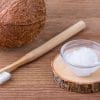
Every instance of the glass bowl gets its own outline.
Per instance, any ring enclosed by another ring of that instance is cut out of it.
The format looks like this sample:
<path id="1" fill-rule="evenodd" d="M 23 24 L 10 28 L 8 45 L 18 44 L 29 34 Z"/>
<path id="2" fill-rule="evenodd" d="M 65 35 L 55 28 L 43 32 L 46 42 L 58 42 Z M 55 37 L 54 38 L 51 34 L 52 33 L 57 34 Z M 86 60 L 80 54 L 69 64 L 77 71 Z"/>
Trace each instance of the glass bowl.
<path id="1" fill-rule="evenodd" d="M 66 43 L 62 46 L 61 50 L 61 54 L 60 52 L 62 59 L 63 57 L 64 63 L 65 61 L 66 66 L 70 67 L 73 72 L 78 76 L 82 76 L 83 77 L 91 75 L 93 73 L 100 68 L 100 44 L 90 40 L 78 39 L 79 40 L 74 40 Z M 71 63 L 66 59 L 65 52 L 68 53 L 70 52 L 71 54 L 71 52 L 80 48 L 83 47 L 89 48 L 94 51 L 98 59 L 98 61 L 95 65 L 92 61 L 93 64 L 92 65 L 88 65 L 82 66 L 84 65 L 78 65 Z"/>

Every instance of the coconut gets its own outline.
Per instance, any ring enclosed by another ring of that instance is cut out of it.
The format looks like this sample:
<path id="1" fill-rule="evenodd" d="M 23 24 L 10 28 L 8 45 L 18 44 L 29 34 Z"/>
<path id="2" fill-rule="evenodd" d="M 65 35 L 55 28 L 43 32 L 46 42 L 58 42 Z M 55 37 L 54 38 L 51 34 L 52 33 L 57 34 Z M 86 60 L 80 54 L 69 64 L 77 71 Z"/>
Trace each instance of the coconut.
<path id="1" fill-rule="evenodd" d="M 6 47 L 8 48 L 19 47 L 21 46 L 32 42 L 41 30 L 43 27 L 45 22 L 46 12 L 45 4 L 44 0 L 1 0 L 0 3 L 0 47 Z"/>

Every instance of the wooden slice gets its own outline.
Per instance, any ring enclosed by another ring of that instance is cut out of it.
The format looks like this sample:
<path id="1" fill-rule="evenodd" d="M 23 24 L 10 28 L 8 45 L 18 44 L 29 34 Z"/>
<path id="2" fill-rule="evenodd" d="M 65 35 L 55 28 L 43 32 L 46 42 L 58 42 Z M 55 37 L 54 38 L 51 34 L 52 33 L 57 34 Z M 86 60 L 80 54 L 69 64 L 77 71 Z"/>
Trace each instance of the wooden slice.
<path id="1" fill-rule="evenodd" d="M 54 79 L 58 85 L 62 88 L 67 89 L 65 90 L 73 92 L 86 93 L 92 93 L 99 92 L 100 90 L 100 70 L 98 70 L 94 73 L 91 75 L 87 77 L 79 77 L 75 75 L 69 67 L 69 66 L 65 64 L 61 56 L 59 54 L 54 60 L 52 64 L 52 67 L 54 75 Z"/>

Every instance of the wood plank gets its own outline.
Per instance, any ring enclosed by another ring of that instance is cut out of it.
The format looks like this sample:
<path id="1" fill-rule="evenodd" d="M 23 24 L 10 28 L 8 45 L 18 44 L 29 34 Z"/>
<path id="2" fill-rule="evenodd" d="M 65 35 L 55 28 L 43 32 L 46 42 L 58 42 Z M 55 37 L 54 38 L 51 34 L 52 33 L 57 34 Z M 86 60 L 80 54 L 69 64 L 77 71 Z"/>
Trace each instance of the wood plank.
<path id="1" fill-rule="evenodd" d="M 31 44 L 27 46 L 22 47 L 17 49 L 13 49 L 5 50 L 0 49 L 0 68 L 5 66 L 15 61 L 29 51 L 35 48 L 44 43 L 51 38 L 56 35 L 63 30 L 68 27 L 75 22 L 76 22 L 81 19 L 85 20 L 87 24 L 87 29 L 71 39 L 69 40 L 75 39 L 79 39 L 81 38 L 86 39 L 90 39 L 95 41 L 100 42 L 100 16 L 100 0 L 44 0 L 46 1 L 47 13 L 47 19 L 45 27 L 38 37 L 38 39 Z M 42 57 L 36 61 L 24 66 L 13 73 L 13 77 L 12 77 L 11 81 L 10 81 L 2 86 L 0 86 L 0 100 L 48 100 L 56 100 L 54 99 L 61 100 L 86 100 L 90 99 L 91 100 L 100 100 L 100 93 L 92 94 L 85 95 L 85 94 L 70 93 L 58 87 L 53 80 L 51 65 L 51 61 L 59 52 L 62 45 L 61 45 L 56 48 L 43 57 Z"/>

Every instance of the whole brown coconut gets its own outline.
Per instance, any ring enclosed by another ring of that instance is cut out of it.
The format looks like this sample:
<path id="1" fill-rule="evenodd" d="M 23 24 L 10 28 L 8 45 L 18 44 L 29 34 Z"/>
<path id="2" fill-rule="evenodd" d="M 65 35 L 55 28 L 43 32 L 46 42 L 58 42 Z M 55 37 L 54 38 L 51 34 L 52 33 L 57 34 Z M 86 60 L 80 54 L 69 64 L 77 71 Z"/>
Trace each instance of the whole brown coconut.
<path id="1" fill-rule="evenodd" d="M 27 44 L 33 41 L 36 36 L 40 31 L 43 28 L 45 21 L 46 12 L 44 0 L 0 0 L 0 47 L 8 47 L 12 48 L 13 47 L 19 47 L 25 44 Z"/>

